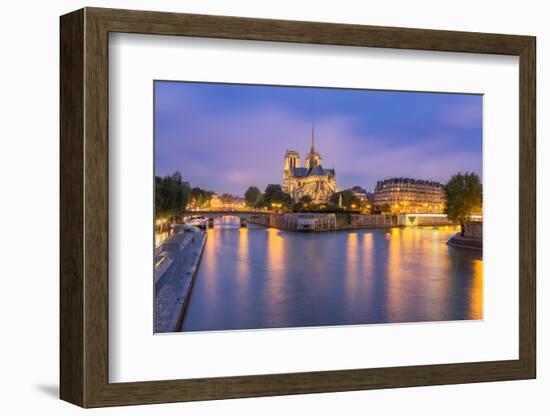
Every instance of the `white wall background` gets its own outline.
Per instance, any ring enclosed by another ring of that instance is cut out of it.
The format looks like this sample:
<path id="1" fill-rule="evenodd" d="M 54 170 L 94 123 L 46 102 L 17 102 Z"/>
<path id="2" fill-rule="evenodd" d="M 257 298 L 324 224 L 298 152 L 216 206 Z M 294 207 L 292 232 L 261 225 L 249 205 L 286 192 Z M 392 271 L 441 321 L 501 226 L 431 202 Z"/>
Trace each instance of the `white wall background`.
<path id="1" fill-rule="evenodd" d="M 221 414 L 295 414 L 306 413 L 327 414 L 419 414 L 423 415 L 514 414 L 544 415 L 549 412 L 550 362 L 545 356 L 549 330 L 543 331 L 548 312 L 544 302 L 550 299 L 549 289 L 544 280 L 548 262 L 543 256 L 550 228 L 540 213 L 549 209 L 548 193 L 542 189 L 549 175 L 543 164 L 550 162 L 550 147 L 544 140 L 545 103 L 550 100 L 549 70 L 550 30 L 545 2 L 533 0 L 514 1 L 494 0 L 484 2 L 465 0 L 457 2 L 395 0 L 391 2 L 270 0 L 266 1 L 233 0 L 224 2 L 213 0 L 176 1 L 160 0 L 83 1 L 54 0 L 47 2 L 5 2 L 0 18 L 2 60 L 0 67 L 0 159 L 2 203 L 0 207 L 1 229 L 0 245 L 2 286 L 0 302 L 1 331 L 0 356 L 0 408 L 4 414 L 36 413 L 61 415 L 76 414 L 83 410 L 58 400 L 58 165 L 59 161 L 58 134 L 59 43 L 58 16 L 84 6 L 95 6 L 303 20 L 536 35 L 538 44 L 538 203 L 538 315 L 539 351 L 538 380 L 509 382 L 265 398 L 92 410 L 88 414 L 200 415 Z"/>

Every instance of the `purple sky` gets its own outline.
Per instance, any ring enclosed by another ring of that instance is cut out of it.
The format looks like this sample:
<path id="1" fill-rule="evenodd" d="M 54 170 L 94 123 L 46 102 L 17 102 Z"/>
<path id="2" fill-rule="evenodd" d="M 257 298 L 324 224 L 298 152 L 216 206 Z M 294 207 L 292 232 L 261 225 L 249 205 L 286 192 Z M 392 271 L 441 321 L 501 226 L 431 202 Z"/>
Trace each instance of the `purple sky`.
<path id="1" fill-rule="evenodd" d="M 399 176 L 446 181 L 457 171 L 482 172 L 482 96 L 476 95 L 261 86 L 155 81 L 155 175 L 162 176 L 178 170 L 191 185 L 223 193 L 242 195 L 249 185 L 254 185 L 263 190 L 268 183 L 282 183 L 283 156 L 287 149 L 297 150 L 303 158 L 309 149 L 312 123 L 315 127 L 316 150 L 321 154 L 323 167 L 336 169 L 338 187 L 344 189 L 357 185 L 372 191 L 377 180 Z"/>

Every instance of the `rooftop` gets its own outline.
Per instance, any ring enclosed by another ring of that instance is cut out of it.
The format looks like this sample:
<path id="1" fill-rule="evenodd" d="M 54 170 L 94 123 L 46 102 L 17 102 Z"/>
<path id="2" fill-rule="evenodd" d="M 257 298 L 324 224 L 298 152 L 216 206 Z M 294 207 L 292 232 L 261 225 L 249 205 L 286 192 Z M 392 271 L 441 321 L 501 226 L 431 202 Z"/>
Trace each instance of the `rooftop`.
<path id="1" fill-rule="evenodd" d="M 416 179 L 412 178 L 400 177 L 391 178 L 380 181 L 377 182 L 376 189 L 384 185 L 408 185 L 406 184 L 415 185 L 420 185 L 438 187 L 443 187 L 443 185 L 437 181 L 427 180 Z"/>

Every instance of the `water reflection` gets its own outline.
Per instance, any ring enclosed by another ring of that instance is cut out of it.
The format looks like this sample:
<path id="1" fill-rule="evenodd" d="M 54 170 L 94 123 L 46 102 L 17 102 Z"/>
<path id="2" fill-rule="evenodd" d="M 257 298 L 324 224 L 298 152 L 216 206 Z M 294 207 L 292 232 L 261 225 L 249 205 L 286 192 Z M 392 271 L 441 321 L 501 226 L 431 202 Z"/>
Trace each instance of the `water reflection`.
<path id="1" fill-rule="evenodd" d="M 482 308 L 483 306 L 482 302 L 483 298 L 482 293 L 482 278 L 483 264 L 481 260 L 475 260 L 473 264 L 473 272 L 474 274 L 469 291 L 470 299 L 470 314 L 472 317 L 472 319 L 482 319 Z"/>
<path id="2" fill-rule="evenodd" d="M 291 233 L 275 229 L 228 227 L 221 225 L 209 230 L 206 247 L 183 324 L 183 331 L 220 330 L 283 327 L 476 319 L 482 319 L 482 256 L 474 251 L 453 249 L 446 244 L 447 239 L 457 230 L 453 227 L 420 227 L 381 229 L 311 234 Z"/>
<path id="3" fill-rule="evenodd" d="M 229 228 L 233 228 L 240 227 L 240 219 L 238 216 L 230 215 L 225 215 L 221 217 L 219 217 L 214 219 L 214 226 L 216 227 Z"/>
<path id="4" fill-rule="evenodd" d="M 155 231 L 155 247 L 157 247 L 159 245 L 169 237 L 172 235 L 173 231 L 170 229 L 171 230 L 159 231 Z"/>
<path id="5" fill-rule="evenodd" d="M 270 228 L 266 230 L 267 236 L 266 248 L 267 252 L 266 263 L 267 268 L 264 277 L 264 281 L 265 289 L 262 297 L 264 300 L 265 307 L 262 312 L 268 325 L 272 326 L 276 326 L 276 321 L 272 320 L 273 315 L 270 314 L 270 311 L 285 307 L 282 304 L 288 290 L 286 279 L 285 266 L 284 239 L 280 230 Z M 283 314 L 279 316 L 282 320 L 281 325 L 285 325 L 286 320 Z"/>

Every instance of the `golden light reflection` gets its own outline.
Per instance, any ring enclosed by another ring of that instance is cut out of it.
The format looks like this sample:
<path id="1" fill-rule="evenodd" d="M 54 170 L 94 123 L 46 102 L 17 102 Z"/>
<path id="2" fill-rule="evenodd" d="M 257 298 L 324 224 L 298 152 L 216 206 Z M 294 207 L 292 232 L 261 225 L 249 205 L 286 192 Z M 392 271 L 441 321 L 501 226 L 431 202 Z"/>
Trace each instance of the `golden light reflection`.
<path id="1" fill-rule="evenodd" d="M 215 235 L 219 230 L 209 228 L 207 231 L 207 237 L 206 244 L 204 248 L 203 257 L 200 266 L 202 270 L 204 279 L 204 283 L 208 298 L 215 302 L 217 301 L 216 291 L 218 272 L 218 263 L 219 257 L 218 252 L 219 236 Z"/>
<path id="2" fill-rule="evenodd" d="M 283 278 L 284 278 L 285 252 L 284 239 L 280 230 L 272 228 L 266 229 L 267 235 L 267 275 L 266 277 L 267 291 L 266 295 L 269 303 L 275 305 L 283 300 L 286 296 Z"/>
<path id="3" fill-rule="evenodd" d="M 447 257 L 441 256 L 441 244 L 445 239 L 437 236 L 440 230 L 435 227 L 430 232 L 431 237 L 416 228 L 391 229 L 388 244 L 387 271 L 388 275 L 387 310 L 391 321 L 411 320 L 411 314 L 417 316 L 419 320 L 424 316 L 443 316 L 449 306 L 446 302 L 436 302 L 422 301 L 422 298 L 429 299 L 444 299 L 448 291 L 452 289 L 448 275 L 450 266 Z M 418 259 L 422 259 L 423 267 L 422 276 L 416 273 Z M 417 293 L 416 297 L 410 294 Z"/>
<path id="4" fill-rule="evenodd" d="M 237 254 L 238 256 L 238 260 L 237 277 L 241 282 L 245 282 L 250 278 L 249 259 L 249 251 L 248 232 L 248 228 L 244 227 L 239 230 L 239 238 Z"/>
<path id="5" fill-rule="evenodd" d="M 454 289 L 453 280 L 450 275 L 452 272 L 448 255 L 443 255 L 441 247 L 449 237 L 439 237 L 440 231 L 446 235 L 449 233 L 440 227 L 434 227 L 432 237 L 423 236 L 420 247 L 421 247 L 420 254 L 425 259 L 426 265 L 426 275 L 417 285 L 418 290 L 426 294 L 428 299 L 432 299 L 435 301 L 426 302 L 422 311 L 426 316 L 443 317 L 450 313 L 451 306 L 448 302 L 440 301 L 447 297 L 451 297 Z"/>
<path id="6" fill-rule="evenodd" d="M 156 247 L 161 244 L 172 234 L 170 230 L 166 230 L 168 231 L 161 231 L 163 232 L 157 231 L 155 233 L 155 242 L 154 240 L 155 247 Z"/>
<path id="7" fill-rule="evenodd" d="M 350 232 L 347 237 L 346 244 L 346 286 L 345 284 L 348 300 L 352 305 L 355 301 L 359 282 L 358 269 L 358 234 L 355 232 Z"/>
<path id="8" fill-rule="evenodd" d="M 235 277 L 232 283 L 240 288 L 236 293 L 236 302 L 243 304 L 245 304 L 250 301 L 253 296 L 252 290 L 250 282 L 251 277 L 249 251 L 249 229 L 245 227 L 243 228 L 239 228 L 238 233 L 237 253 Z M 246 309 L 239 310 L 244 317 L 241 319 L 246 319 Z M 235 233 L 235 230 L 230 231 Z"/>
<path id="9" fill-rule="evenodd" d="M 401 266 L 401 249 L 402 245 L 400 242 L 399 230 L 396 228 L 392 228 L 388 234 L 390 234 L 388 250 L 388 264 L 387 268 L 388 274 L 388 297 L 387 301 L 389 317 L 390 320 L 394 320 L 400 318 L 399 313 L 403 306 L 403 302 L 401 282 L 404 276 Z"/>
<path id="10" fill-rule="evenodd" d="M 483 264 L 482 260 L 475 260 L 474 262 L 473 271 L 474 275 L 472 281 L 472 285 L 470 289 L 470 312 L 471 314 L 470 319 L 482 319 L 483 317 Z"/>
<path id="11" fill-rule="evenodd" d="M 372 252 L 374 248 L 373 241 L 373 236 L 372 232 L 367 232 L 363 234 L 363 238 L 358 247 L 358 265 L 362 266 L 360 270 L 357 274 L 357 290 L 354 288 L 353 298 L 355 299 L 358 294 L 362 293 L 364 298 L 358 299 L 359 303 L 366 302 L 370 304 L 375 300 L 371 298 L 375 294 L 373 287 L 375 283 L 376 276 L 373 272 L 374 268 L 373 262 L 376 254 Z"/>
<path id="12" fill-rule="evenodd" d="M 374 247 L 373 242 L 373 236 L 372 232 L 368 232 L 363 235 L 363 245 L 361 253 L 362 255 L 362 262 L 367 266 L 368 266 L 366 271 L 368 272 L 369 276 L 365 276 L 365 278 L 373 277 L 371 275 L 373 267 L 373 259 L 375 255 L 373 252 Z M 372 283 L 372 278 L 368 280 Z"/>
<path id="13" fill-rule="evenodd" d="M 482 260 L 476 254 L 454 250 L 445 243 L 457 227 L 442 226 L 429 229 L 423 227 L 389 228 L 385 230 L 353 231 L 344 233 L 310 234 L 289 233 L 275 229 L 219 228 L 209 230 L 204 256 L 200 266 L 201 274 L 194 289 L 194 296 L 201 299 L 191 319 L 198 325 L 211 319 L 218 319 L 221 323 L 233 320 L 248 326 L 251 316 L 260 316 L 265 327 L 276 326 L 303 325 L 317 310 L 332 313 L 330 307 L 336 305 L 344 323 L 348 318 L 359 322 L 372 316 L 384 322 L 417 322 L 453 319 L 481 319 L 483 314 Z"/>

